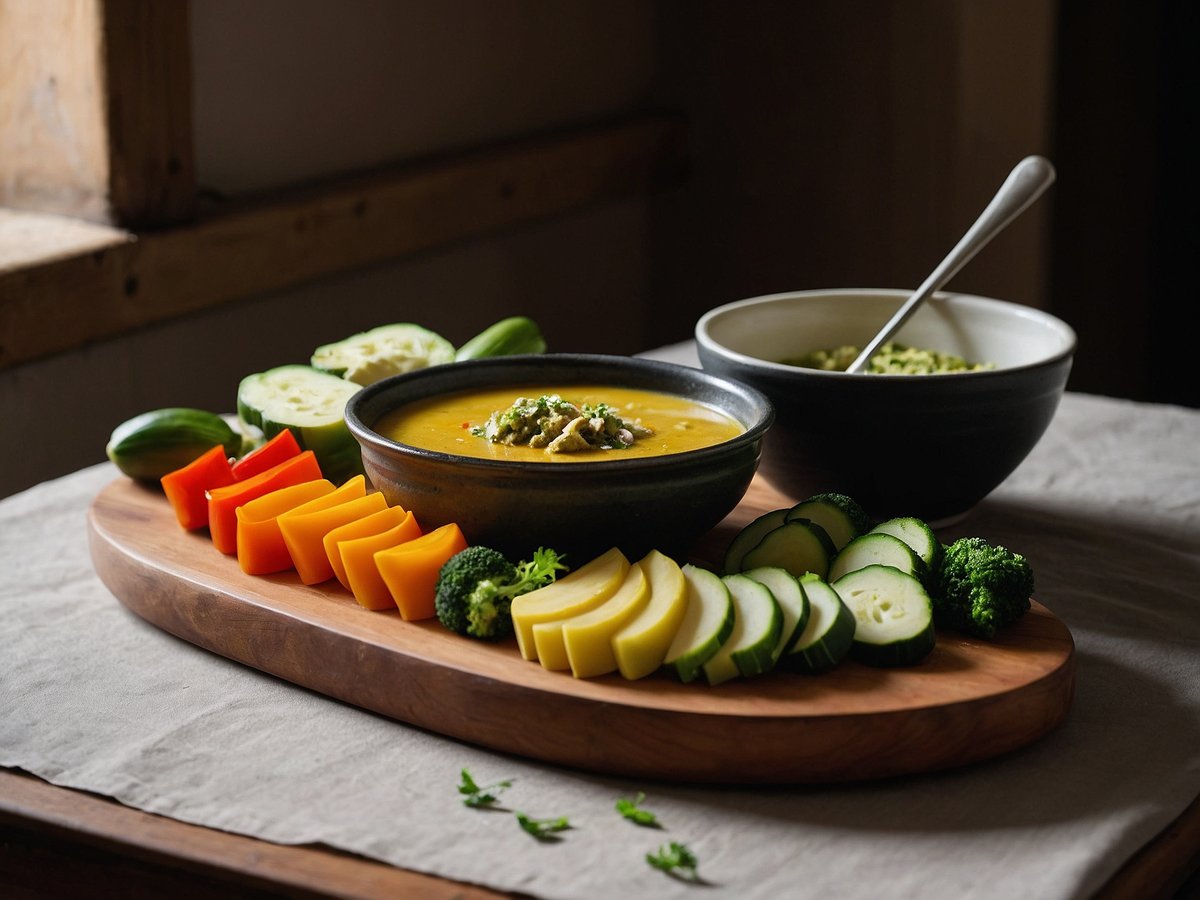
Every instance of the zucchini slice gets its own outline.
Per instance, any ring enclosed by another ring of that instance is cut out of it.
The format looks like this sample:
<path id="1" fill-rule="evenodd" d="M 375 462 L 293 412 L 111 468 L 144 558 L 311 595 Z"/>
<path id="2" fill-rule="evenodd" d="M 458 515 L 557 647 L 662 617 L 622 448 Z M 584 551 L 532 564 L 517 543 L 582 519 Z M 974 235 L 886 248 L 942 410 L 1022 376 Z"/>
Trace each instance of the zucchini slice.
<path id="1" fill-rule="evenodd" d="M 455 355 L 455 361 L 522 354 L 539 354 L 545 352 L 547 344 L 538 326 L 532 319 L 522 316 L 513 316 L 498 321 L 459 347 Z"/>
<path id="2" fill-rule="evenodd" d="M 448 340 L 424 327 L 409 323 L 396 323 L 377 327 L 319 347 L 313 353 L 310 360 L 312 367 L 337 376 L 361 386 L 369 385 L 387 377 L 454 361 L 456 351 Z"/>
<path id="3" fill-rule="evenodd" d="M 759 567 L 742 573 L 748 577 L 765 585 L 771 592 L 780 607 L 782 618 L 782 627 L 780 637 L 772 653 L 773 664 L 788 650 L 804 629 L 810 616 L 810 611 L 808 601 L 798 579 L 785 569 L 777 567 Z"/>
<path id="4" fill-rule="evenodd" d="M 930 525 L 921 519 L 912 516 L 892 518 L 877 525 L 869 533 L 883 533 L 892 535 L 905 542 L 923 561 L 928 571 L 934 571 L 938 568 L 943 552 L 943 546 L 937 538 Z"/>
<path id="5" fill-rule="evenodd" d="M 766 586 L 742 574 L 732 574 L 723 577 L 734 605 L 735 619 L 731 634 L 715 655 L 704 664 L 703 668 L 709 685 L 717 685 L 740 675 L 747 677 L 764 673 L 773 667 L 772 655 L 782 629 L 782 616 L 779 604 Z"/>
<path id="6" fill-rule="evenodd" d="M 766 534 L 756 546 L 745 554 L 741 561 L 742 571 L 765 566 L 781 567 L 798 578 L 810 571 L 823 578 L 828 575 L 830 563 L 836 552 L 830 539 L 823 529 L 805 520 L 795 519 L 784 523 Z"/>
<path id="7" fill-rule="evenodd" d="M 666 654 L 664 664 L 683 682 L 690 682 L 696 679 L 703 669 L 704 664 L 712 658 L 729 637 L 734 627 L 734 608 L 728 587 L 718 574 L 691 564 L 681 566 L 687 588 L 687 606 L 684 617 Z"/>
<path id="8" fill-rule="evenodd" d="M 106 454 L 122 473 L 134 479 L 155 481 L 195 460 L 218 444 L 224 445 L 225 456 L 233 457 L 241 453 L 242 437 L 218 414 L 194 408 L 171 407 L 145 412 L 122 423 L 114 429 L 106 446 Z"/>
<path id="9" fill-rule="evenodd" d="M 850 653 L 855 659 L 868 665 L 885 667 L 913 665 L 925 658 L 932 650 L 935 644 L 931 599 L 921 582 L 913 576 L 887 565 L 873 564 L 849 573 L 833 582 L 832 586 L 853 614 L 855 622 L 855 631 Z"/>
<path id="10" fill-rule="evenodd" d="M 723 574 L 736 574 L 742 570 L 742 560 L 748 552 L 758 545 L 767 533 L 784 524 L 788 510 L 785 508 L 773 510 L 761 515 L 742 528 L 730 543 L 723 561 Z"/>
<path id="11" fill-rule="evenodd" d="M 291 430 L 301 448 L 314 451 L 324 477 L 338 484 L 362 472 L 360 448 L 346 425 L 344 414 L 346 403 L 360 388 L 357 384 L 305 365 L 285 365 L 245 377 L 238 386 L 237 400 L 238 415 L 247 425 L 259 428 L 267 441 L 286 428 Z"/>
<path id="12" fill-rule="evenodd" d="M 833 560 L 829 568 L 827 580 L 831 583 L 850 572 L 875 564 L 890 566 L 923 581 L 926 575 L 925 564 L 912 548 L 901 539 L 890 534 L 875 532 L 859 536 L 849 543 Z"/>
<path id="13" fill-rule="evenodd" d="M 814 575 L 806 575 L 799 580 L 808 602 L 810 613 L 806 626 L 789 649 L 780 659 L 778 664 L 781 669 L 814 674 L 826 671 L 834 667 L 846 657 L 850 650 L 856 630 L 854 616 L 836 591 L 826 582 Z"/>
<path id="14" fill-rule="evenodd" d="M 798 519 L 807 520 L 821 527 L 831 539 L 837 552 L 853 539 L 869 529 L 869 519 L 862 507 L 853 499 L 843 494 L 828 492 L 815 495 L 793 506 L 787 513 L 786 517 L 789 521 Z"/>

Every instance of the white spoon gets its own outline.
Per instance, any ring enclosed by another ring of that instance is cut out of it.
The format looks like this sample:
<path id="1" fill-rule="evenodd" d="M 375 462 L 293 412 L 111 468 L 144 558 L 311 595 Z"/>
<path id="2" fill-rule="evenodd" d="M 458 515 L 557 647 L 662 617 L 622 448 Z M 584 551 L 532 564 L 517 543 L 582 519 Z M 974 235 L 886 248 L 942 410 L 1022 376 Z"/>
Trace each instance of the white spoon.
<path id="1" fill-rule="evenodd" d="M 1035 201 L 1055 180 L 1056 174 L 1053 165 L 1044 157 L 1032 155 L 1018 163 L 979 217 L 950 252 L 867 345 L 846 371 L 850 373 L 859 373 L 879 348 L 890 339 L 925 300 L 944 285 L 955 274 L 989 241 Z"/>

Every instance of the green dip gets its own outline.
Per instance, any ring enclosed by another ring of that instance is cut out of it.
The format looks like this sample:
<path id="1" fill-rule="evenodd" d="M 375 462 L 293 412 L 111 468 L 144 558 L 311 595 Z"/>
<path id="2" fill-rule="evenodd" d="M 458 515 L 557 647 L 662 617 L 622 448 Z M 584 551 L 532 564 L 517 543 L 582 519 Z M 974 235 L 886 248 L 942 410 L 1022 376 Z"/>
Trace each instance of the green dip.
<path id="1" fill-rule="evenodd" d="M 873 374 L 938 374 L 986 370 L 994 368 L 994 363 L 969 363 L 961 357 L 936 351 L 919 349 L 890 342 L 884 344 L 870 360 L 864 371 Z M 830 349 L 813 351 L 799 357 L 780 360 L 785 364 L 829 371 L 845 371 L 861 352 L 861 348 L 847 345 Z"/>

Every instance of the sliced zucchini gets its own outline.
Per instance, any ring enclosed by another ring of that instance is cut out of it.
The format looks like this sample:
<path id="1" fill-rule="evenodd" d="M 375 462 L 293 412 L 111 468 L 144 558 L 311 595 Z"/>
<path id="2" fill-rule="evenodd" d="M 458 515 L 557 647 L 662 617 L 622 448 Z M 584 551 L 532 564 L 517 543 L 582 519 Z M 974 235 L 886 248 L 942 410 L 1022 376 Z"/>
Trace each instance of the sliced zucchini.
<path id="1" fill-rule="evenodd" d="M 123 422 L 114 429 L 106 446 L 106 454 L 122 473 L 134 479 L 156 481 L 165 475 L 188 464 L 218 444 L 224 445 L 226 457 L 236 456 L 241 452 L 242 438 L 219 414 L 199 409 L 173 407 L 148 411 Z"/>
<path id="2" fill-rule="evenodd" d="M 874 564 L 888 565 L 924 581 L 926 571 L 924 563 L 912 548 L 902 540 L 890 534 L 876 532 L 862 535 L 850 542 L 833 560 L 828 572 L 827 580 L 831 583 L 848 573 Z"/>
<path id="3" fill-rule="evenodd" d="M 855 635 L 855 618 L 836 591 L 826 582 L 812 574 L 801 577 L 800 583 L 808 602 L 810 613 L 807 623 L 790 648 L 779 660 L 778 665 L 781 669 L 815 674 L 829 670 L 842 661 L 849 652 Z"/>
<path id="4" fill-rule="evenodd" d="M 723 574 L 734 574 L 742 571 L 742 561 L 747 552 L 759 544 L 765 535 L 785 522 L 788 509 L 784 508 L 771 511 L 759 516 L 741 529 L 731 542 L 726 552 L 723 562 Z"/>
<path id="5" fill-rule="evenodd" d="M 410 323 L 396 323 L 377 327 L 319 347 L 314 351 L 310 360 L 312 367 L 345 379 L 361 386 L 372 384 L 387 377 L 454 361 L 456 352 L 449 341 L 429 329 Z"/>
<path id="6" fill-rule="evenodd" d="M 285 429 L 291 429 L 302 449 L 313 450 L 324 476 L 338 484 L 362 472 L 360 448 L 346 425 L 344 411 L 347 402 L 359 389 L 358 385 L 309 366 L 285 365 L 246 377 L 240 383 L 237 395 L 238 416 L 250 426 L 259 428 L 267 441 Z"/>
<path id="7" fill-rule="evenodd" d="M 734 627 L 734 608 L 728 587 L 718 574 L 688 563 L 681 567 L 687 587 L 687 607 L 684 617 L 666 654 L 664 664 L 684 683 L 692 681 L 702 672 L 705 663 L 711 659 L 729 637 Z"/>
<path id="8" fill-rule="evenodd" d="M 828 573 L 830 563 L 836 552 L 830 538 L 820 527 L 804 520 L 797 519 L 788 521 L 768 532 L 756 546 L 744 555 L 741 562 L 743 571 L 764 566 L 782 567 L 798 578 L 809 571 L 824 578 Z"/>
<path id="9" fill-rule="evenodd" d="M 833 542 L 836 551 L 840 551 L 852 539 L 867 531 L 869 527 L 869 519 L 862 507 L 852 498 L 840 493 L 827 492 L 812 496 L 792 507 L 787 513 L 787 520 L 805 519 L 823 528 Z"/>
<path id="10" fill-rule="evenodd" d="M 765 585 L 741 574 L 723 576 L 734 606 L 735 618 L 733 630 L 716 654 L 704 664 L 703 668 L 710 686 L 722 683 L 740 675 L 747 677 L 764 673 L 773 667 L 772 655 L 782 629 L 782 614 L 778 603 Z"/>
<path id="11" fill-rule="evenodd" d="M 915 517 L 897 517 L 885 521 L 875 526 L 870 532 L 890 534 L 904 541 L 923 561 L 928 571 L 934 571 L 938 568 L 943 552 L 943 546 L 934 533 L 930 525 L 923 520 Z"/>
<path id="12" fill-rule="evenodd" d="M 773 663 L 778 661 L 781 655 L 787 651 L 802 632 L 807 624 L 810 614 L 809 604 L 798 579 L 785 569 L 777 567 L 761 567 L 748 570 L 743 574 L 765 585 L 771 592 L 780 607 L 782 616 L 782 627 L 779 639 L 772 654 Z"/>
<path id="13" fill-rule="evenodd" d="M 931 652 L 935 644 L 931 598 L 918 579 L 891 566 L 874 564 L 851 572 L 833 582 L 832 586 L 854 615 L 855 631 L 850 653 L 858 661 L 874 666 L 903 666 L 918 663 Z"/>
<path id="14" fill-rule="evenodd" d="M 521 354 L 537 354 L 545 352 L 547 344 L 538 326 L 532 319 L 522 316 L 513 316 L 498 321 L 459 347 L 455 355 L 456 361 Z"/>

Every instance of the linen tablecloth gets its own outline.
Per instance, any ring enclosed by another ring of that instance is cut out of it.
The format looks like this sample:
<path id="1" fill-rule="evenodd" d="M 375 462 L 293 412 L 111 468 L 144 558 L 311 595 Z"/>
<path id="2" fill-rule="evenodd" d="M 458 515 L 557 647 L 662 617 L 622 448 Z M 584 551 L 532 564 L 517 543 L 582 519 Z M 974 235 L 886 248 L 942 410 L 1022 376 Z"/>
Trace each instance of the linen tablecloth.
<path id="1" fill-rule="evenodd" d="M 820 787 L 705 788 L 595 776 L 492 753 L 366 713 L 203 651 L 157 630 L 127 611 L 94 576 L 87 548 L 85 513 L 92 498 L 118 472 L 105 462 L 0 501 L 0 765 L 23 769 L 55 784 L 97 792 L 139 809 L 280 843 L 322 843 L 415 870 L 545 898 L 736 896 L 742 898 L 1072 898 L 1089 896 L 1200 793 L 1200 411 L 1068 393 L 1049 431 L 1024 464 L 995 493 L 940 537 L 977 534 L 1027 554 L 1037 574 L 1037 597 L 1069 626 L 1077 646 L 1077 690 L 1066 724 L 1026 749 L 972 767 L 866 784 Z M 697 856 L 704 887 L 673 881 L 643 859 L 667 841 L 686 843 Z M 482 783 L 512 778 L 500 812 L 466 808 L 455 789 L 464 766 Z M 556 842 L 540 843 L 516 826 L 515 809 L 537 817 L 568 816 L 572 827 Z M 614 802 L 642 791 L 663 828 L 641 829 L 616 813 Z M 694 361 L 689 345 L 658 353 L 661 358 Z"/>

